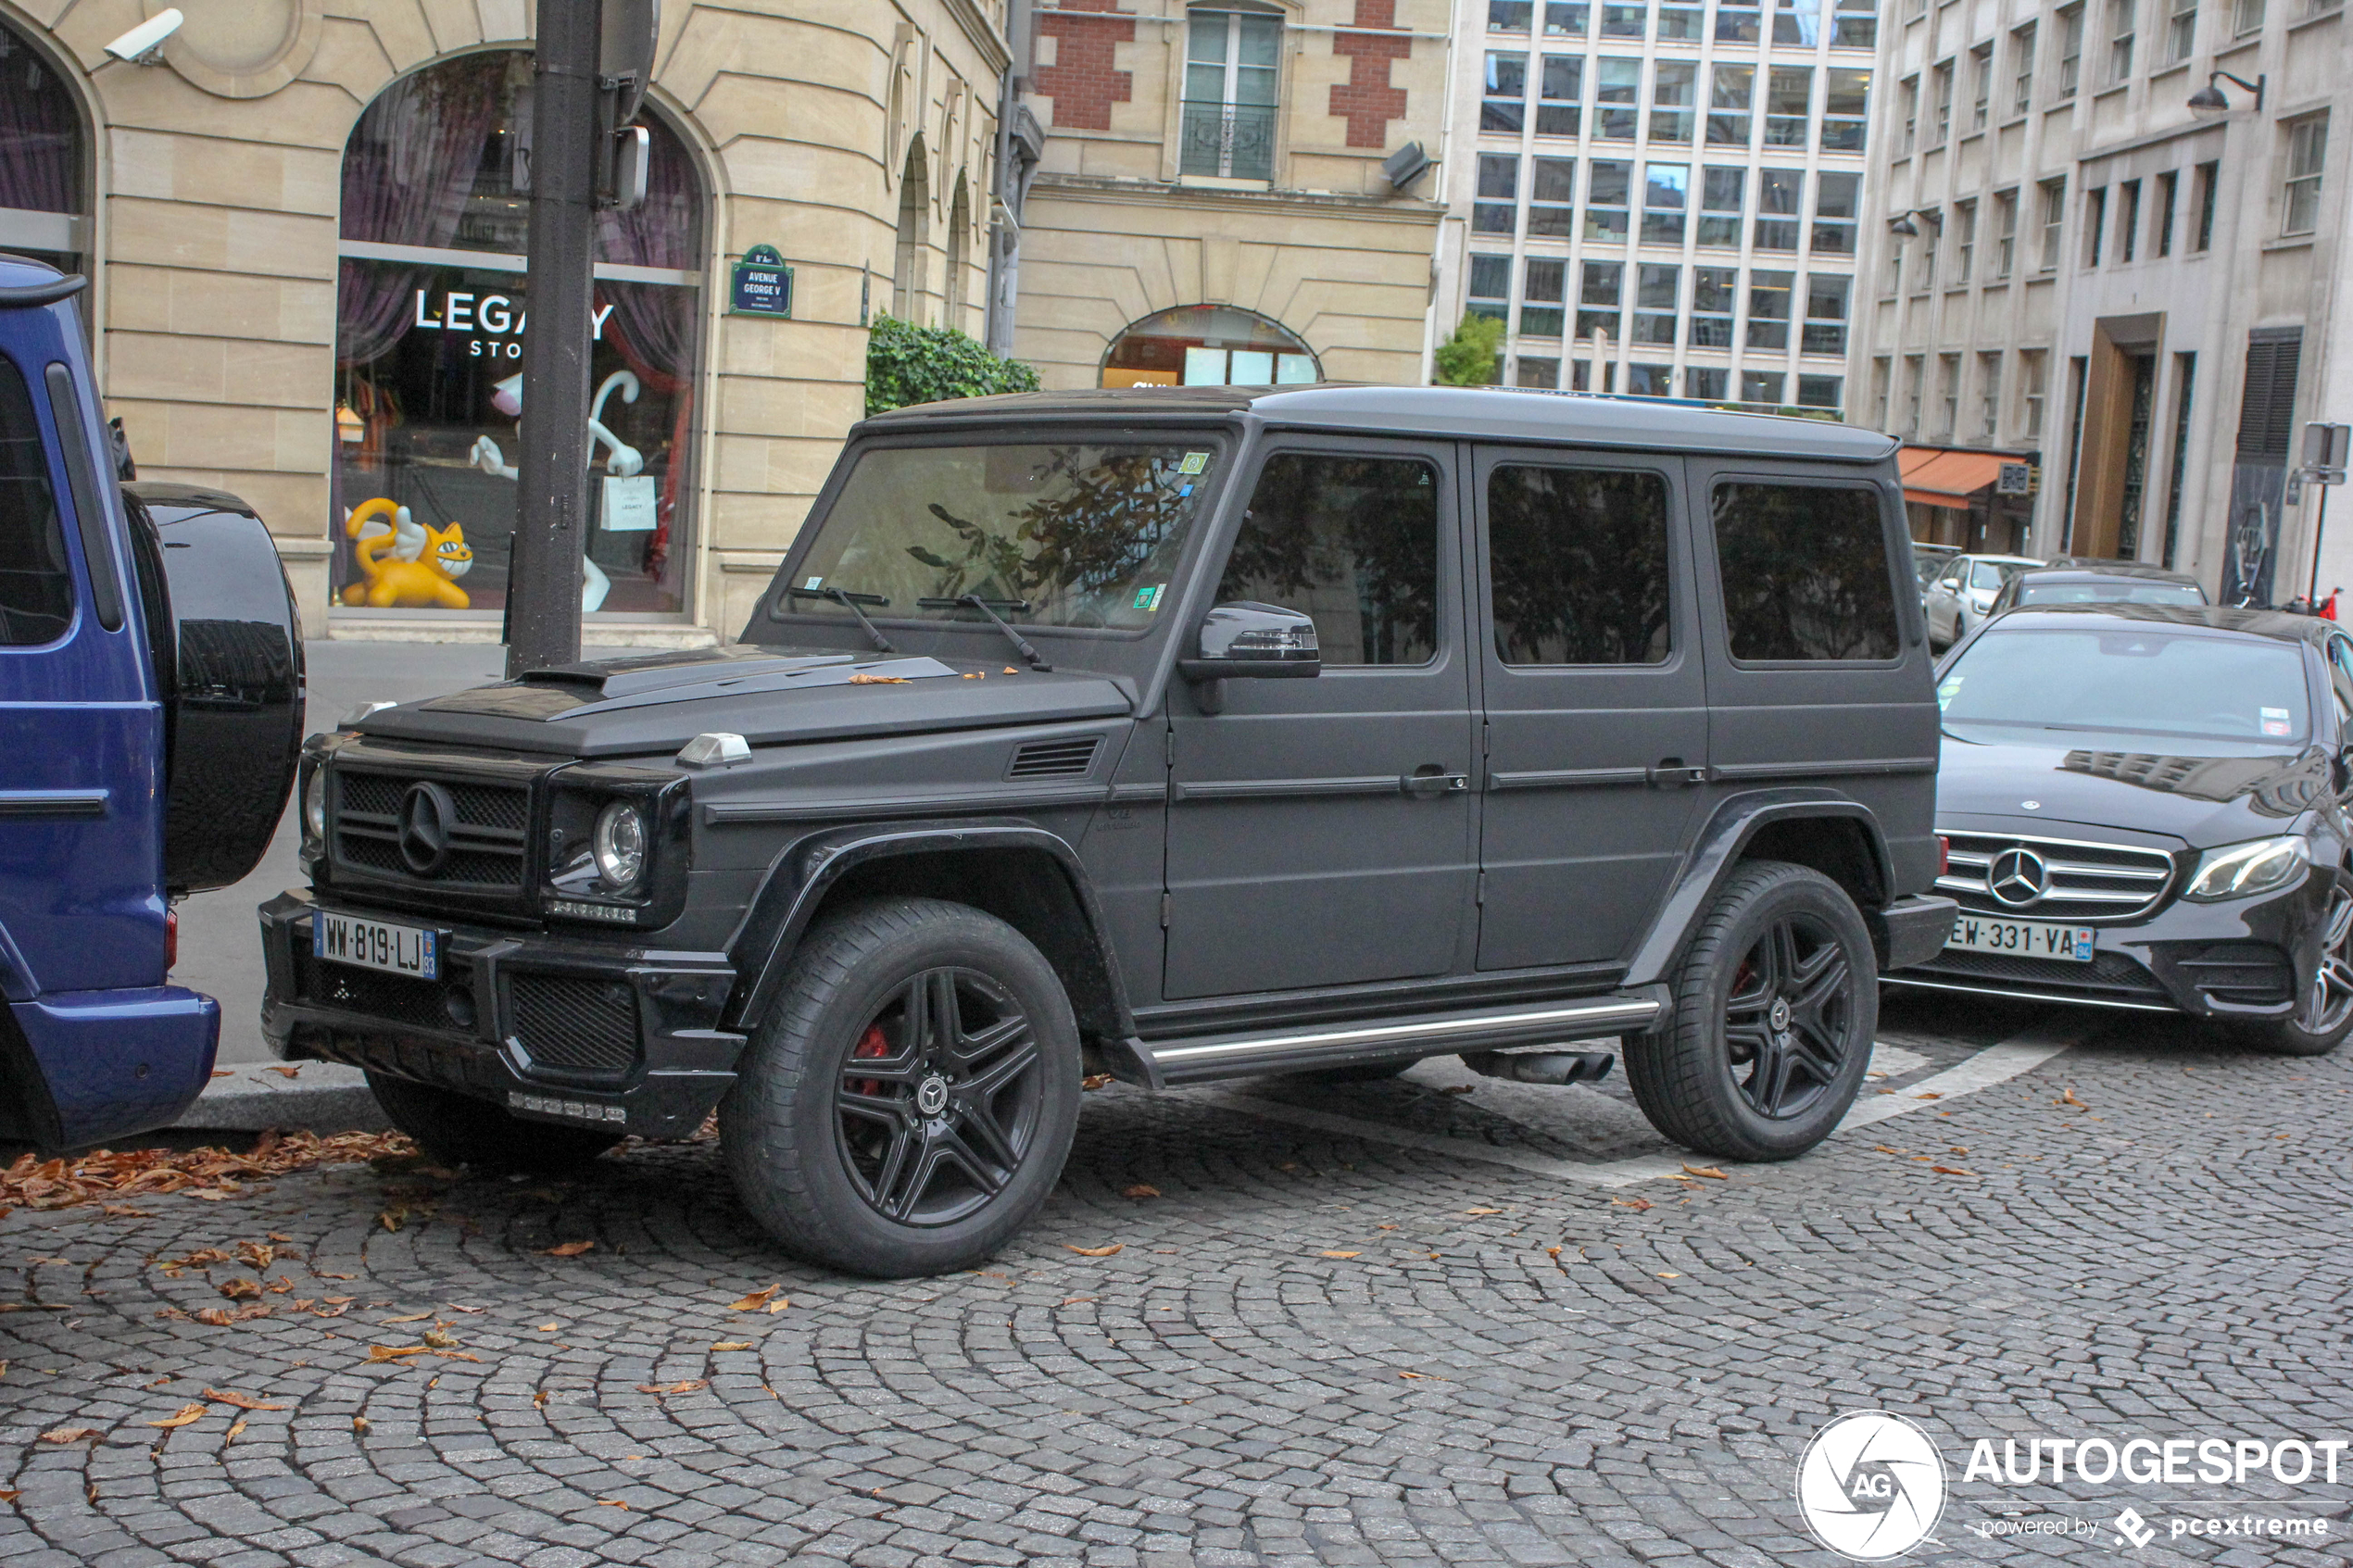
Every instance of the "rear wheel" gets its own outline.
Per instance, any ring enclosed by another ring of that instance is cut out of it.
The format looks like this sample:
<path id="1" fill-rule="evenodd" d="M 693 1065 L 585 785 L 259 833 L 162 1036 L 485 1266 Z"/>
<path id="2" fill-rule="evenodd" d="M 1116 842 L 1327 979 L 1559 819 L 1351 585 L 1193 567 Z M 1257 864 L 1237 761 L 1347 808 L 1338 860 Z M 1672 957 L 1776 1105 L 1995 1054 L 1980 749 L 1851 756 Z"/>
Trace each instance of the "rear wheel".
<path id="1" fill-rule="evenodd" d="M 1878 1017 L 1874 950 L 1860 915 L 1843 890 L 1818 872 L 1791 864 L 1760 860 L 1737 870 L 1718 895 L 1674 977 L 1671 1010 L 1654 1033 L 1627 1040 L 1624 1054 L 1629 1085 L 1647 1117 L 1663 1134 L 1702 1153 L 1743 1160 L 1784 1160 L 1809 1151 L 1834 1129 L 1852 1103 L 1866 1073 Z"/>
<path id="2" fill-rule="evenodd" d="M 510 1172 L 552 1173 L 586 1163 L 621 1141 L 623 1134 L 520 1119 L 490 1102 L 408 1080 L 370 1072 L 367 1082 L 389 1120 L 430 1155 L 442 1162 Z"/>
<path id="3" fill-rule="evenodd" d="M 2353 1030 L 2353 892 L 2340 880 L 2326 907 L 2319 958 L 2313 973 L 2304 985 L 2297 1010 L 2290 1018 L 2238 1026 L 2233 1032 L 2248 1046 L 2284 1055 L 2318 1056 L 2333 1052 Z"/>
<path id="4" fill-rule="evenodd" d="M 852 906 L 827 919 L 806 939 L 719 1112 L 723 1148 L 738 1196 L 761 1224 L 792 1252 L 816 1262 L 877 1277 L 905 1277 L 966 1268 L 987 1258 L 1023 1227 L 1053 1189 L 1075 1135 L 1082 1072 L 1076 1023 L 1059 978 L 1036 947 L 1006 922 L 965 905 L 915 897 Z"/>

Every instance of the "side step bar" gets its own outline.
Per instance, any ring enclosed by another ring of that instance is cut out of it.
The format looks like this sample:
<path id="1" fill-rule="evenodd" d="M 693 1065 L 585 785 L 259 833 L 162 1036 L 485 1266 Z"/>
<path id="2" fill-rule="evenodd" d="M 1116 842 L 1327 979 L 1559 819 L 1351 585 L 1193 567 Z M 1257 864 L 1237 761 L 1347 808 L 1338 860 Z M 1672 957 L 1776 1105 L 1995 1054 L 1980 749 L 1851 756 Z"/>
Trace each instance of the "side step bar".
<path id="1" fill-rule="evenodd" d="M 1130 1043 L 1139 1081 L 1154 1088 L 1254 1074 L 1340 1067 L 1463 1051 L 1484 1051 L 1510 1046 L 1551 1044 L 1644 1029 L 1660 1016 L 1663 1002 L 1653 997 L 1624 993 L 1487 1010 L 1437 1013 L 1375 1023 L 1314 1025 L 1265 1032 Z"/>

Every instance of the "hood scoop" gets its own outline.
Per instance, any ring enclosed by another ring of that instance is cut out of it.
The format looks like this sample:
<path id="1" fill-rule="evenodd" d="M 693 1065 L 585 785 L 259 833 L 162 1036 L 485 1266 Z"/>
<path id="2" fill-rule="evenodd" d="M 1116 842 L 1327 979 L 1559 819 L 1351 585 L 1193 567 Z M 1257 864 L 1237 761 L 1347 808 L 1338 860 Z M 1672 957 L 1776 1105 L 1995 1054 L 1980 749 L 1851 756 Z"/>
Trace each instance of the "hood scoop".
<path id="1" fill-rule="evenodd" d="M 701 651 L 555 667 L 529 671 L 521 680 L 446 695 L 419 705 L 422 711 L 551 721 L 645 706 L 714 697 L 848 684 L 892 684 L 956 675 L 957 671 L 931 658 L 904 658 L 861 660 L 849 655 L 778 656 L 771 650 Z"/>

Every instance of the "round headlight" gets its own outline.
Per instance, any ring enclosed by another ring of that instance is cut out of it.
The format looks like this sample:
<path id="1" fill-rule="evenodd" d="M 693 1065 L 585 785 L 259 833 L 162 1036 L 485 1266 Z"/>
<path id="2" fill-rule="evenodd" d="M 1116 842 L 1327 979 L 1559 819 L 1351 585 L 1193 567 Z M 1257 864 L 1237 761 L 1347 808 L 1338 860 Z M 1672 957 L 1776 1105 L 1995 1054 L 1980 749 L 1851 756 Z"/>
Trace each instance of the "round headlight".
<path id="1" fill-rule="evenodd" d="M 326 787 L 324 768 L 314 766 L 310 771 L 303 792 L 302 821 L 307 835 L 314 841 L 323 842 L 326 823 Z"/>
<path id="2" fill-rule="evenodd" d="M 645 872 L 647 834 L 643 817 L 635 806 L 620 800 L 607 805 L 597 818 L 592 837 L 592 851 L 600 878 L 613 890 L 627 891 L 638 884 Z"/>

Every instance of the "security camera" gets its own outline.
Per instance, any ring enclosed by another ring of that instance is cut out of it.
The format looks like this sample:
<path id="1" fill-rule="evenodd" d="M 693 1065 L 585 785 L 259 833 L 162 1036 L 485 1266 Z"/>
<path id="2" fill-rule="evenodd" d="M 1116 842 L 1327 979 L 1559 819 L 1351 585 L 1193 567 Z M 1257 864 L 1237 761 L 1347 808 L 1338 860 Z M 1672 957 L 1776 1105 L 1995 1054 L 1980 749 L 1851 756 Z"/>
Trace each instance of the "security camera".
<path id="1" fill-rule="evenodd" d="M 166 9 L 105 45 L 105 53 L 118 60 L 145 65 L 160 63 L 160 47 L 183 23 L 182 12 L 175 7 Z"/>

